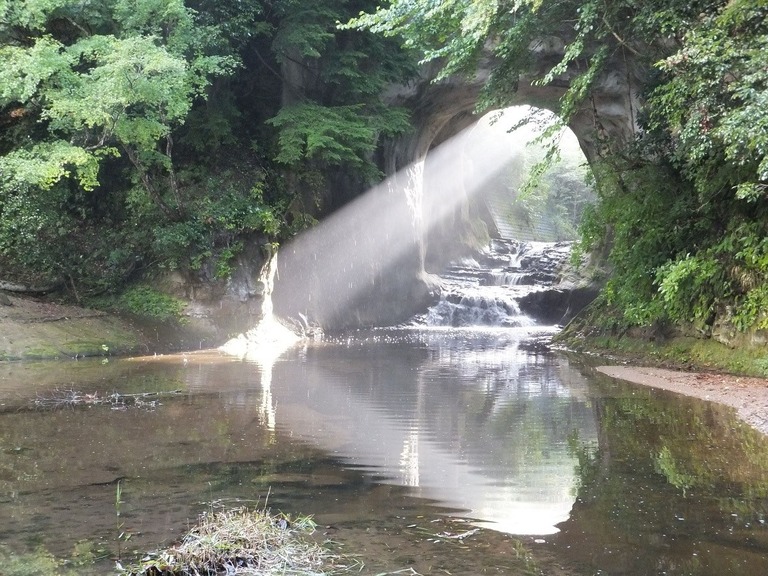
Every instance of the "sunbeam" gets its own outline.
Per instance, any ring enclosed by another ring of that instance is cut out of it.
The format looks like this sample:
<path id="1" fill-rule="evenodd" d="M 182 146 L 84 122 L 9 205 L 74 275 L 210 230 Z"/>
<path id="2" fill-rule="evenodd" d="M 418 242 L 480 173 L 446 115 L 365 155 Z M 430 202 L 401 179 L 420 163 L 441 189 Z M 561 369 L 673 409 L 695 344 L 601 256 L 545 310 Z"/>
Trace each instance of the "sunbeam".
<path id="1" fill-rule="evenodd" d="M 412 306 L 424 300 L 424 293 L 431 288 L 424 272 L 424 240 L 429 230 L 480 191 L 504 168 L 512 154 L 511 142 L 504 145 L 487 145 L 494 139 L 498 140 L 500 131 L 486 118 L 429 151 L 429 187 L 424 189 L 424 161 L 417 162 L 387 179 L 333 214 L 316 227 L 303 233 L 280 250 L 278 279 L 276 283 L 275 310 L 279 317 L 303 317 L 323 327 L 340 327 L 347 323 L 372 324 L 376 321 L 375 313 L 369 312 L 374 301 L 384 317 L 394 317 L 413 312 Z M 527 136 L 517 133 L 513 143 L 519 148 L 525 144 Z M 413 278 L 420 276 L 422 281 L 414 285 Z"/>

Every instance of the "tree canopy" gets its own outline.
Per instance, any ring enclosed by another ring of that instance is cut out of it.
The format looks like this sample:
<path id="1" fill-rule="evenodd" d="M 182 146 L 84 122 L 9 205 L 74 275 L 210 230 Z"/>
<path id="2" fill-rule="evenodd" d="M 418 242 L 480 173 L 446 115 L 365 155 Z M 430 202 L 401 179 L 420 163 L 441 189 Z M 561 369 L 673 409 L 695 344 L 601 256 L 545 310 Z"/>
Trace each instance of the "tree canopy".
<path id="1" fill-rule="evenodd" d="M 309 6 L 299 1 L 117 0 L 0 0 L 0 269 L 3 275 L 44 284 L 61 282 L 75 298 L 116 289 L 140 272 L 176 268 L 210 279 L 228 276 L 231 261 L 250 234 L 263 235 L 266 240 L 277 241 L 313 219 L 333 180 L 341 171 L 366 183 L 377 176 L 370 155 L 379 136 L 406 128 L 406 114 L 380 104 L 381 87 L 411 69 L 401 51 L 385 49 L 390 42 L 365 33 L 337 31 L 336 22 L 370 6 L 330 0 Z"/>
<path id="2" fill-rule="evenodd" d="M 379 5 L 367 0 L 121 0 L 0 0 L 0 271 L 32 281 L 62 283 L 75 299 L 113 289 L 138 275 L 159 269 L 178 269 L 205 279 L 226 278 L 232 260 L 250 236 L 276 242 L 350 199 L 350 189 L 361 189 L 380 176 L 374 158 L 381 139 L 408 130 L 408 113 L 383 104 L 385 86 L 415 78 L 417 61 L 439 63 L 438 81 L 453 75 L 474 75 L 479 62 L 492 62 L 492 73 L 478 107 L 484 110 L 509 104 L 521 82 L 563 87 L 559 113 L 565 124 L 588 108 L 597 85 L 618 61 L 629 62 L 644 78 L 634 141 L 604 142 L 592 164 L 599 197 L 581 229 L 585 251 L 609 247 L 612 273 L 601 302 L 615 311 L 612 321 L 624 327 L 688 322 L 707 334 L 724 315 L 740 329 L 768 327 L 768 8 L 763 0 L 558 0 L 396 0 Z M 557 37 L 564 48 L 542 68 L 536 48 Z"/>

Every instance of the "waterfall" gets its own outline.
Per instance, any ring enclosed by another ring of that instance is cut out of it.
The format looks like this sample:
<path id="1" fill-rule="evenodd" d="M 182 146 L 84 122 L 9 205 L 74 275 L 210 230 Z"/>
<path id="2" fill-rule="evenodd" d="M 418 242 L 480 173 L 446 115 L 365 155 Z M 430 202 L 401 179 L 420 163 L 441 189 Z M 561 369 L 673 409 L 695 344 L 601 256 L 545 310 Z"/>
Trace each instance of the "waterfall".
<path id="1" fill-rule="evenodd" d="M 221 351 L 235 356 L 258 360 L 272 357 L 273 361 L 277 356 L 299 340 L 299 336 L 280 322 L 275 316 L 272 297 L 278 266 L 278 254 L 276 250 L 269 258 L 262 269 L 259 278 L 264 287 L 263 298 L 261 310 L 262 314 L 261 320 L 255 327 L 240 335 L 230 340 L 220 347 Z"/>
<path id="2" fill-rule="evenodd" d="M 536 325 L 535 321 L 522 312 L 518 301 L 532 292 L 542 290 L 556 282 L 558 276 L 557 272 L 570 254 L 570 243 L 521 242 L 494 239 L 486 249 L 474 258 L 465 258 L 449 266 L 441 275 L 442 292 L 440 300 L 425 313 L 414 318 L 412 322 L 417 326 L 439 326 L 462 327 L 480 326 L 513 327 L 530 327 Z"/>

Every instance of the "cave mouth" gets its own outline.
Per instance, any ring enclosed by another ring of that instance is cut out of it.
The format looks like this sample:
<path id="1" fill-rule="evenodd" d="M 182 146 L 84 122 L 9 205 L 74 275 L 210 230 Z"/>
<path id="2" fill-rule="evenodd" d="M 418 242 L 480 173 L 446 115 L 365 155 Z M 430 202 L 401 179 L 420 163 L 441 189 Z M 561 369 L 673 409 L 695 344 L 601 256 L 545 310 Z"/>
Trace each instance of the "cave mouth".
<path id="1" fill-rule="evenodd" d="M 508 129 L 526 109 L 485 116 L 482 122 L 473 121 L 460 130 L 460 122 L 453 122 L 453 135 L 447 128 L 433 140 L 427 152 L 334 213 L 312 229 L 305 231 L 280 250 L 277 280 L 275 286 L 275 311 L 281 318 L 303 318 L 302 324 L 314 323 L 325 329 L 393 325 L 410 318 L 434 298 L 435 291 L 427 272 L 439 272 L 450 262 L 486 245 L 493 236 L 500 237 L 511 232 L 495 222 L 514 219 L 490 200 L 494 186 L 502 190 L 498 195 L 511 198 L 515 189 L 513 184 L 522 182 L 526 165 L 536 163 L 523 152 L 535 131 L 519 129 L 508 133 Z M 528 196 L 519 195 L 528 216 L 544 214 L 548 196 L 533 192 Z M 536 115 L 537 123 L 547 124 Z M 503 218 L 494 217 L 497 211 Z"/>
<path id="2" fill-rule="evenodd" d="M 594 191 L 587 183 L 590 173 L 586 158 L 574 133 L 560 122 L 557 116 L 548 110 L 527 106 L 515 106 L 500 110 L 494 110 L 482 116 L 461 112 L 448 120 L 436 134 L 424 159 L 422 178 L 422 211 L 426 216 L 440 212 L 447 198 L 461 198 L 439 221 L 432 221 L 424 234 L 423 259 L 428 272 L 439 271 L 449 262 L 485 245 L 491 237 L 507 240 L 552 242 L 575 240 L 584 209 L 595 201 Z M 451 178 L 445 178 L 446 165 L 433 152 L 454 139 L 458 133 L 464 134 L 460 149 L 452 157 Z M 555 157 L 545 172 L 536 178 L 531 174 L 543 165 L 549 148 L 556 149 Z"/>

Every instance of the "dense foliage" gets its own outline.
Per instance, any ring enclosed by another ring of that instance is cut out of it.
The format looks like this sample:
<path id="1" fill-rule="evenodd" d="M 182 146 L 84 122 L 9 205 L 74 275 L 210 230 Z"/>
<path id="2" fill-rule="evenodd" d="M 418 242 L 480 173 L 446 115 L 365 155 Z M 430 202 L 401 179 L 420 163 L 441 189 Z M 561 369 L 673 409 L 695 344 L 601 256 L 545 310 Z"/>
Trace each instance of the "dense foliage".
<path id="1" fill-rule="evenodd" d="M 312 221 L 335 179 L 363 181 L 376 177 L 370 154 L 379 135 L 404 129 L 407 119 L 402 111 L 381 106 L 382 85 L 410 70 L 407 58 L 388 41 L 366 33 L 338 31 L 335 23 L 371 5 L 331 0 L 310 5 L 294 0 L 261 1 L 155 0 L 0 0 L 0 276 L 37 284 L 59 283 L 76 299 L 117 288 L 133 278 L 164 267 L 209 279 L 228 277 L 232 261 L 249 237 L 256 235 L 275 242 Z"/>
<path id="2" fill-rule="evenodd" d="M 531 226 L 537 222 L 538 234 L 534 234 L 534 239 L 545 241 L 575 240 L 578 236 L 578 228 L 583 216 L 584 210 L 595 201 L 593 189 L 588 184 L 588 170 L 584 156 L 577 147 L 568 147 L 561 141 L 560 157 L 558 162 L 551 164 L 541 157 L 547 153 L 542 148 L 531 146 L 523 148 L 519 154 L 512 158 L 502 175 L 504 194 L 512 200 L 508 217 L 513 221 L 523 222 Z M 533 182 L 529 176 L 541 165 L 546 162 L 546 171 Z"/>
<path id="3" fill-rule="evenodd" d="M 763 3 L 744 1 L 711 7 L 680 40 L 674 53 L 655 63 L 659 76 L 649 91 L 646 106 L 645 132 L 626 160 L 608 159 L 601 168 L 614 175 L 602 181 L 602 201 L 587 229 L 588 238 L 599 238 L 607 226 L 613 234 L 612 262 L 616 270 L 605 294 L 608 303 L 616 305 L 629 325 L 690 323 L 703 334 L 710 333 L 718 319 L 727 318 L 737 329 L 768 328 L 768 297 L 768 229 L 766 223 L 768 168 L 767 56 L 764 49 L 768 40 L 768 8 Z"/>
<path id="4" fill-rule="evenodd" d="M 474 71 L 478 61 L 492 53 L 496 63 L 486 89 L 485 105 L 503 105 L 523 77 L 535 84 L 566 85 L 558 110 L 565 123 L 590 103 L 596 83 L 609 72 L 610 62 L 630 60 L 644 78 L 644 100 L 634 141 L 628 144 L 606 138 L 592 162 L 600 197 L 584 228 L 584 246 L 589 250 L 608 245 L 612 276 L 601 301 L 615 312 L 610 321 L 619 326 L 691 323 L 704 333 L 710 333 L 718 318 L 728 317 L 740 329 L 768 327 L 768 218 L 768 6 L 763 0 L 623 1 L 575 0 L 555 3 L 545 0 L 454 0 L 437 3 L 421 0 L 396 0 L 372 13 L 363 15 L 347 24 L 403 38 L 406 45 L 421 50 L 425 61 L 440 59 L 444 75 Z M 555 34 L 567 41 L 561 56 L 544 69 L 534 69 L 531 49 Z"/>

